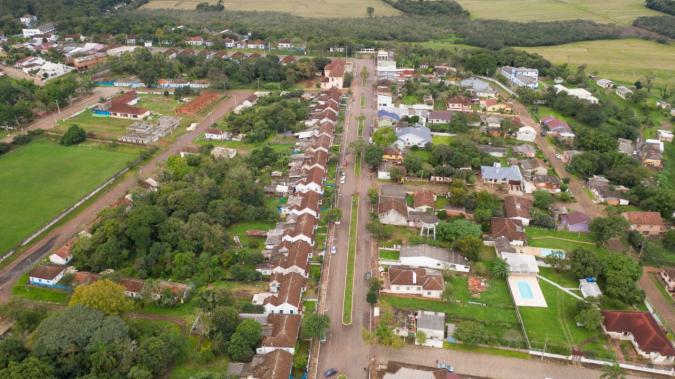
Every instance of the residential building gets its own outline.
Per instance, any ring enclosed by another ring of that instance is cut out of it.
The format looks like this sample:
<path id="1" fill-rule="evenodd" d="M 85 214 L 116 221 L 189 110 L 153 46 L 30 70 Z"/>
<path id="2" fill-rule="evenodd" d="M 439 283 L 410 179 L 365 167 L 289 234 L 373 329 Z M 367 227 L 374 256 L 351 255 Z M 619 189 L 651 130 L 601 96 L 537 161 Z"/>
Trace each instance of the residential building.
<path id="1" fill-rule="evenodd" d="M 514 86 L 521 87 L 528 87 L 534 89 L 536 89 L 538 85 L 538 78 L 539 72 L 537 69 L 522 67 L 517 67 L 505 66 L 500 69 L 500 74 L 507 78 Z"/>
<path id="2" fill-rule="evenodd" d="M 425 341 L 422 345 L 442 348 L 445 340 L 445 313 L 441 312 L 435 312 L 422 310 L 418 310 L 416 318 L 416 331 L 424 333 L 426 337 Z"/>
<path id="3" fill-rule="evenodd" d="M 631 156 L 635 153 L 633 142 L 632 140 L 622 138 L 618 138 L 618 151 L 626 155 Z"/>
<path id="4" fill-rule="evenodd" d="M 626 340 L 630 341 L 638 354 L 652 363 L 657 364 L 672 364 L 675 359 L 675 350 L 664 332 L 651 314 L 647 312 L 631 311 L 617 311 L 601 310 L 603 318 L 602 327 L 606 334 L 615 339 Z"/>
<path id="5" fill-rule="evenodd" d="M 316 219 L 312 215 L 306 214 L 298 216 L 293 228 L 289 231 L 286 232 L 282 238 L 282 241 L 287 241 L 291 243 L 298 241 L 303 241 L 307 243 L 312 246 L 314 246 L 314 231 L 316 228 Z"/>
<path id="6" fill-rule="evenodd" d="M 293 355 L 285 350 L 277 349 L 270 353 L 260 356 L 255 357 L 251 364 L 252 368 L 251 372 L 247 375 L 241 377 L 248 379 L 289 379 L 291 376 L 291 372 L 293 365 Z"/>
<path id="7" fill-rule="evenodd" d="M 267 354 L 277 350 L 283 350 L 294 355 L 296 342 L 298 337 L 301 321 L 301 316 L 297 314 L 290 315 L 276 314 L 270 314 L 268 317 L 268 321 L 272 328 L 271 335 L 264 336 L 260 345 L 256 350 L 256 354 Z"/>
<path id="8" fill-rule="evenodd" d="M 490 237 L 494 240 L 500 237 L 508 239 L 509 243 L 514 246 L 521 246 L 525 245 L 526 237 L 522 223 L 520 220 L 505 218 L 492 217 L 491 222 L 491 226 Z"/>
<path id="9" fill-rule="evenodd" d="M 663 155 L 662 142 L 658 143 L 649 143 L 647 139 L 647 141 L 639 146 L 640 161 L 646 166 L 657 168 L 661 168 L 663 163 Z"/>
<path id="10" fill-rule="evenodd" d="M 452 118 L 452 113 L 448 111 L 430 111 L 427 117 L 427 123 L 432 124 L 447 124 L 451 122 Z"/>
<path id="11" fill-rule="evenodd" d="M 294 47 L 293 43 L 292 43 L 291 39 L 286 38 L 278 41 L 277 46 L 278 49 L 293 49 Z"/>
<path id="12" fill-rule="evenodd" d="M 487 154 L 493 157 L 500 158 L 502 158 L 506 156 L 507 152 L 507 148 L 503 147 L 487 145 L 478 145 L 478 150 L 482 153 Z"/>
<path id="13" fill-rule="evenodd" d="M 402 245 L 399 254 L 399 264 L 403 266 L 414 267 L 419 267 L 443 270 L 449 270 L 461 272 L 469 272 L 470 268 L 470 263 L 465 257 L 453 250 L 433 246 L 425 244 L 419 245 Z"/>
<path id="14" fill-rule="evenodd" d="M 390 267 L 387 273 L 385 273 L 385 283 L 382 292 L 394 294 L 409 295 L 415 295 L 427 298 L 440 298 L 444 288 L 444 280 L 440 271 L 424 268 L 413 268 L 401 266 L 399 267 Z"/>
<path id="15" fill-rule="evenodd" d="M 489 82 L 473 77 L 460 81 L 460 87 L 466 89 L 470 90 L 474 95 L 480 98 L 492 98 L 496 97 L 497 93 L 490 85 Z"/>
<path id="16" fill-rule="evenodd" d="M 204 134 L 204 138 L 207 140 L 214 140 L 223 141 L 228 140 L 231 138 L 230 133 L 216 128 L 208 128 Z"/>
<path id="17" fill-rule="evenodd" d="M 447 104 L 447 111 L 455 111 L 470 112 L 472 108 L 472 100 L 462 96 L 455 96 L 449 98 Z"/>
<path id="18" fill-rule="evenodd" d="M 75 239 L 72 239 L 59 248 L 54 251 L 49 257 L 50 262 L 56 265 L 64 266 L 70 262 L 73 258 L 72 253 L 72 247 Z"/>
<path id="19" fill-rule="evenodd" d="M 343 88 L 343 78 L 345 73 L 346 67 L 346 61 L 342 59 L 334 59 L 329 64 L 324 67 L 324 76 L 321 80 L 321 88 L 324 89 L 336 88 L 339 89 Z"/>
<path id="20" fill-rule="evenodd" d="M 385 368 L 379 369 L 377 374 L 376 379 L 409 379 L 413 378 L 436 379 L 460 379 L 459 375 L 451 372 L 444 368 L 430 367 L 389 360 Z"/>
<path id="21" fill-rule="evenodd" d="M 659 273 L 659 275 L 662 279 L 665 285 L 666 290 L 671 294 L 672 297 L 675 292 L 675 268 L 669 268 L 667 269 L 662 269 Z"/>
<path id="22" fill-rule="evenodd" d="M 397 140 L 394 144 L 398 149 L 402 149 L 411 147 L 415 146 L 423 148 L 428 144 L 432 142 L 432 138 L 430 129 L 424 126 L 418 126 L 414 127 L 406 127 L 396 130 Z"/>
<path id="23" fill-rule="evenodd" d="M 285 66 L 289 64 L 296 63 L 297 59 L 294 56 L 290 55 L 286 55 L 288 56 L 284 56 L 281 60 L 281 64 Z"/>
<path id="24" fill-rule="evenodd" d="M 528 226 L 531 220 L 530 211 L 533 206 L 533 201 L 524 197 L 509 195 L 504 198 L 504 205 L 503 203 L 506 218 L 520 221 L 523 226 Z"/>
<path id="25" fill-rule="evenodd" d="M 529 126 L 524 126 L 520 128 L 519 128 L 517 133 L 516 135 L 516 139 L 520 141 L 533 142 L 535 141 L 537 135 L 536 131 L 533 127 Z"/>
<path id="26" fill-rule="evenodd" d="M 610 89 L 614 87 L 614 82 L 608 79 L 598 79 L 596 82 L 597 85 L 604 89 Z"/>
<path id="27" fill-rule="evenodd" d="M 29 14 L 27 13 L 19 18 L 20 23 L 24 26 L 28 28 L 29 28 L 36 24 L 38 19 L 35 15 Z"/>
<path id="28" fill-rule="evenodd" d="M 220 158 L 224 158 L 231 159 L 235 157 L 236 157 L 237 153 L 238 153 L 236 149 L 232 148 L 225 147 L 219 146 L 217 146 L 212 149 L 210 153 L 213 157 L 217 159 Z"/>
<path id="29" fill-rule="evenodd" d="M 481 166 L 481 176 L 483 183 L 490 185 L 501 185 L 506 186 L 509 192 L 522 192 L 524 189 L 523 177 L 518 166 L 513 165 L 508 167 L 501 167 L 498 162 L 493 165 L 495 166 Z"/>
<path id="30" fill-rule="evenodd" d="M 378 208 L 378 215 L 379 219 L 382 224 L 393 225 L 406 226 L 408 217 L 408 208 L 404 199 L 389 197 L 380 197 Z"/>
<path id="31" fill-rule="evenodd" d="M 633 92 L 632 90 L 624 86 L 618 86 L 615 91 L 616 95 L 620 97 L 625 100 L 632 96 Z"/>
<path id="32" fill-rule="evenodd" d="M 529 158 L 534 158 L 536 154 L 536 150 L 533 145 L 527 144 L 522 144 L 512 148 L 513 153 Z"/>
<path id="33" fill-rule="evenodd" d="M 578 232 L 585 233 L 589 232 L 589 225 L 591 220 L 589 216 L 582 212 L 575 211 L 575 212 L 560 215 L 560 227 L 564 230 L 572 232 Z"/>
<path id="34" fill-rule="evenodd" d="M 55 33 L 56 31 L 56 24 L 51 22 L 35 27 L 28 27 L 22 29 L 22 34 L 24 38 L 30 38 L 36 35 L 40 34 Z"/>
<path id="35" fill-rule="evenodd" d="M 672 142 L 673 140 L 673 132 L 669 130 L 657 130 L 657 132 L 658 140 L 662 142 Z"/>
<path id="36" fill-rule="evenodd" d="M 554 137 L 562 142 L 566 142 L 570 143 L 574 140 L 575 136 L 570 127 L 567 123 L 552 116 L 548 116 L 541 120 L 541 125 L 547 128 L 546 134 Z"/>
<path id="37" fill-rule="evenodd" d="M 579 289 L 581 293 L 584 298 L 598 298 L 602 296 L 602 292 L 594 278 L 586 278 L 584 279 L 579 279 Z"/>
<path id="38" fill-rule="evenodd" d="M 593 96 L 588 90 L 581 88 L 568 88 L 560 84 L 556 84 L 553 86 L 555 89 L 557 94 L 561 93 L 566 93 L 566 94 L 588 102 L 592 104 L 597 104 L 599 101 L 599 99 Z"/>
<path id="39" fill-rule="evenodd" d="M 250 40 L 246 42 L 246 47 L 250 49 L 257 49 L 262 50 L 266 49 L 266 45 L 264 41 L 258 39 L 256 40 Z"/>
<path id="40" fill-rule="evenodd" d="M 560 192 L 561 180 L 556 176 L 546 174 L 542 175 L 534 175 L 532 178 L 532 182 L 537 190 L 544 190 L 550 192 Z"/>
<path id="41" fill-rule="evenodd" d="M 428 190 L 422 190 L 414 192 L 413 197 L 413 210 L 426 212 L 427 211 L 433 211 L 435 207 L 435 197 L 434 193 Z"/>
<path id="42" fill-rule="evenodd" d="M 624 187 L 620 186 L 614 186 L 610 185 L 609 180 L 602 176 L 595 175 L 587 180 L 587 186 L 595 198 L 598 203 L 606 203 L 609 205 L 628 205 L 629 201 L 622 193 L 628 190 Z"/>
<path id="43" fill-rule="evenodd" d="M 509 104 L 502 103 L 498 99 L 494 98 L 489 98 L 485 99 L 481 99 L 480 104 L 484 111 L 489 112 L 507 113 L 511 113 L 513 109 Z"/>
<path id="44" fill-rule="evenodd" d="M 193 46 L 202 46 L 204 45 L 204 41 L 203 37 L 199 36 L 193 36 L 185 39 L 184 42 L 186 45 Z"/>
<path id="45" fill-rule="evenodd" d="M 29 283 L 33 285 L 52 287 L 56 286 L 63 277 L 66 271 L 66 267 L 58 265 L 41 265 L 36 267 L 29 272 Z"/>
<path id="46" fill-rule="evenodd" d="M 305 285 L 305 278 L 300 275 L 294 274 L 283 275 L 280 283 L 278 293 L 270 294 L 264 298 L 262 304 L 264 307 L 265 314 L 287 314 L 291 315 L 300 313 L 302 302 L 302 295 Z"/>
<path id="47" fill-rule="evenodd" d="M 385 161 L 400 164 L 403 162 L 403 155 L 400 150 L 394 147 L 385 147 L 384 150 L 382 160 Z"/>
<path id="48" fill-rule="evenodd" d="M 630 211 L 628 212 L 623 212 L 622 215 L 630 224 L 630 230 L 635 231 L 647 236 L 657 236 L 664 232 L 666 228 L 663 220 L 659 212 L 635 211 Z"/>

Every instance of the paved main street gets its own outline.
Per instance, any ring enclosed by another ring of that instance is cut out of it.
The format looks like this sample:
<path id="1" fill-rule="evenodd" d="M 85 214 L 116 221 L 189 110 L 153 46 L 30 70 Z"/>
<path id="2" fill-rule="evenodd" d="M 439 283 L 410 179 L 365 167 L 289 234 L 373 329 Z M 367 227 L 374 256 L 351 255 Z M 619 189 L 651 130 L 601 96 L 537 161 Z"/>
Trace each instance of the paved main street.
<path id="1" fill-rule="evenodd" d="M 14 282 L 36 262 L 42 258 L 53 248 L 61 245 L 74 235 L 88 227 L 96 218 L 99 213 L 122 197 L 137 184 L 137 179 L 150 177 L 157 174 L 168 157 L 178 153 L 181 148 L 191 145 L 193 140 L 207 129 L 213 122 L 222 118 L 254 91 L 251 90 L 227 91 L 228 97 L 219 102 L 209 114 L 205 116 L 195 129 L 180 136 L 168 147 L 143 164 L 138 170 L 138 175 L 128 174 L 120 181 L 114 184 L 111 188 L 74 216 L 64 223 L 48 232 L 41 240 L 34 243 L 12 262 L 0 271 L 0 302 L 5 303 L 11 294 L 11 288 Z"/>

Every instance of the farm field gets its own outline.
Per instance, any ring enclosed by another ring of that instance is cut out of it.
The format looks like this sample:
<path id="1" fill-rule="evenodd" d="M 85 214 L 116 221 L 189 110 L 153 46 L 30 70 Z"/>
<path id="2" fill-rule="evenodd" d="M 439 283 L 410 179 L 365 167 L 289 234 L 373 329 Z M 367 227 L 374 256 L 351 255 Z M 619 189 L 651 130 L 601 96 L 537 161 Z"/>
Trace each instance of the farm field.
<path id="1" fill-rule="evenodd" d="M 645 7 L 643 0 L 613 0 L 609 2 L 600 0 L 576 0 L 562 1 L 540 0 L 457 0 L 470 13 L 472 18 L 495 19 L 500 19 L 523 22 L 532 21 L 549 21 L 583 19 L 595 21 L 601 23 L 613 23 L 623 25 L 630 25 L 635 18 L 642 16 L 650 16 L 659 15 L 659 13 Z"/>
<path id="2" fill-rule="evenodd" d="M 523 48 L 527 51 L 540 54 L 552 62 L 557 64 L 568 63 L 574 66 L 583 64 L 587 65 L 586 73 L 592 73 L 597 72 L 598 76 L 606 77 L 615 81 L 620 81 L 632 83 L 652 71 L 655 75 L 657 85 L 675 85 L 675 76 L 673 70 L 675 66 L 675 47 L 639 39 L 622 39 L 620 40 L 606 40 L 579 42 L 554 46 L 543 47 Z"/>
<path id="3" fill-rule="evenodd" d="M 374 16 L 388 16 L 400 14 L 397 10 L 378 0 L 323 0 L 319 1 L 305 0 L 281 0 L 277 1 L 261 0 L 224 0 L 223 4 L 226 10 L 239 11 L 262 11 L 290 13 L 297 16 L 306 17 L 325 18 L 348 17 L 367 17 L 366 8 L 371 7 L 375 8 Z M 151 0 L 142 8 L 149 9 L 170 9 L 193 10 L 203 0 Z M 206 0 L 211 4 L 215 4 L 217 0 Z"/>
<path id="4" fill-rule="evenodd" d="M 114 150 L 96 145 L 86 143 L 80 146 L 64 147 L 45 138 L 41 138 L 0 157 L 0 198 L 0 252 L 4 253 L 41 226 L 106 180 L 137 156 L 135 149 L 120 147 Z"/>

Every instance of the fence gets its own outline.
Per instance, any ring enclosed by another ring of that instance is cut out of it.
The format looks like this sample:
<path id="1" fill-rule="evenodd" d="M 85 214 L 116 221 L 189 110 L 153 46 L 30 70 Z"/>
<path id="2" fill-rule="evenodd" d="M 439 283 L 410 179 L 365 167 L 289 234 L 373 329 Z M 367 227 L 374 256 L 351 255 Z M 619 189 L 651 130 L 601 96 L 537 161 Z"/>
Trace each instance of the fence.
<path id="1" fill-rule="evenodd" d="M 25 246 L 31 242 L 40 235 L 67 216 L 81 205 L 90 199 L 117 179 L 129 171 L 131 167 L 133 167 L 140 162 L 139 158 L 116 173 L 105 182 L 83 197 L 74 204 L 63 211 L 38 230 L 23 240 L 11 250 L 4 254 L 0 258 L 0 262 L 2 262 L 13 255 L 18 248 Z"/>

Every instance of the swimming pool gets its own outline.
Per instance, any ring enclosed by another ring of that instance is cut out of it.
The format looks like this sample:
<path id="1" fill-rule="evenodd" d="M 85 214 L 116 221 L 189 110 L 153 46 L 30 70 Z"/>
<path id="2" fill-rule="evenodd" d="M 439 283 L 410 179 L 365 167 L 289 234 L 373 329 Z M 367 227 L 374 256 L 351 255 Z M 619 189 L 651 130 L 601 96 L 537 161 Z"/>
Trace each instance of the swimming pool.
<path id="1" fill-rule="evenodd" d="M 561 258 L 565 258 L 565 252 L 561 250 L 548 249 L 546 248 L 541 248 L 540 251 L 540 255 L 543 257 L 553 256 L 557 256 Z"/>
<path id="2" fill-rule="evenodd" d="M 530 300 L 534 299 L 534 295 L 529 283 L 525 281 L 519 281 L 517 284 L 521 299 L 525 299 Z"/>

